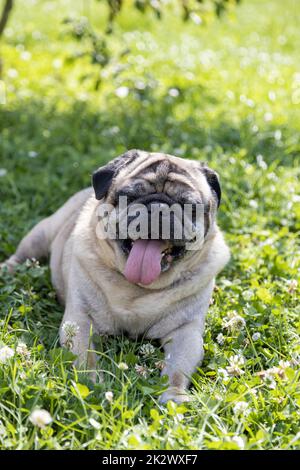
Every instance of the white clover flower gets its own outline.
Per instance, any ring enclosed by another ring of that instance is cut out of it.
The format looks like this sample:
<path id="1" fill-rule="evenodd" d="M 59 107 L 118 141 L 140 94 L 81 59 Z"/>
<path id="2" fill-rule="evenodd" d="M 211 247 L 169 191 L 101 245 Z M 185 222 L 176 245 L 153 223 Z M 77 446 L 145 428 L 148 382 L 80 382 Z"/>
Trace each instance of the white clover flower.
<path id="1" fill-rule="evenodd" d="M 249 202 L 249 206 L 255 209 L 257 209 L 258 205 L 257 201 L 253 199 L 252 198 Z"/>
<path id="2" fill-rule="evenodd" d="M 228 373 L 226 369 L 222 368 L 221 367 L 218 371 L 222 379 L 225 383 L 229 381 L 230 378 Z"/>
<path id="3" fill-rule="evenodd" d="M 222 401 L 223 399 L 222 395 L 218 393 L 214 393 L 214 398 L 218 401 Z"/>
<path id="4" fill-rule="evenodd" d="M 5 346 L 0 349 L 0 363 L 5 364 L 13 357 L 15 353 L 13 349 L 7 346 Z"/>
<path id="5" fill-rule="evenodd" d="M 248 301 L 252 300 L 254 296 L 254 292 L 251 290 L 247 290 L 243 291 L 242 295 L 244 299 L 244 300 Z"/>
<path id="6" fill-rule="evenodd" d="M 0 168 L 0 177 L 2 177 L 6 176 L 7 172 L 8 171 L 4 168 Z"/>
<path id="7" fill-rule="evenodd" d="M 105 399 L 111 403 L 113 402 L 113 398 L 114 396 L 112 391 L 107 391 L 105 394 Z"/>
<path id="8" fill-rule="evenodd" d="M 236 365 L 243 366 L 245 363 L 245 359 L 242 355 L 238 354 L 235 355 L 230 357 L 229 360 L 230 364 L 232 365 Z"/>
<path id="9" fill-rule="evenodd" d="M 116 135 L 120 132 L 120 128 L 117 126 L 112 126 L 112 127 L 108 129 L 107 133 L 109 134 L 107 135 Z"/>
<path id="10" fill-rule="evenodd" d="M 234 355 L 229 358 L 229 366 L 226 367 L 227 373 L 231 376 L 239 376 L 245 373 L 241 368 L 245 363 L 245 359 L 240 355 Z"/>
<path id="11" fill-rule="evenodd" d="M 123 371 L 128 370 L 128 366 L 125 362 L 121 362 L 118 364 L 118 368 Z"/>
<path id="12" fill-rule="evenodd" d="M 151 356 L 155 351 L 155 349 L 153 345 L 149 343 L 145 344 L 143 344 L 139 349 L 139 351 L 141 355 L 146 357 L 147 356 Z"/>
<path id="13" fill-rule="evenodd" d="M 267 123 L 268 122 L 272 121 L 273 117 L 273 114 L 270 112 L 266 112 L 264 115 L 264 119 Z M 264 169 L 266 169 L 263 165 L 262 167 L 262 163 L 266 163 L 264 161 L 258 165 Z"/>
<path id="14" fill-rule="evenodd" d="M 58 58 L 59 59 L 54 59 L 52 63 L 52 66 L 57 69 L 61 68 L 62 64 L 62 60 Z"/>
<path id="15" fill-rule="evenodd" d="M 21 59 L 25 61 L 27 61 L 31 59 L 31 53 L 28 51 L 22 51 L 20 55 Z"/>
<path id="16" fill-rule="evenodd" d="M 246 323 L 243 317 L 242 317 L 235 311 L 233 311 L 228 313 L 227 318 L 226 316 L 223 320 L 223 328 L 229 329 L 228 330 L 232 333 L 242 330 L 245 327 Z"/>
<path id="17" fill-rule="evenodd" d="M 219 333 L 216 339 L 217 343 L 221 346 L 224 345 L 225 339 L 224 335 L 221 333 Z"/>
<path id="18" fill-rule="evenodd" d="M 29 419 L 33 425 L 38 427 L 42 429 L 49 425 L 53 420 L 50 414 L 47 410 L 41 409 L 35 409 L 31 414 L 29 418 Z"/>
<path id="19" fill-rule="evenodd" d="M 270 371 L 266 371 L 263 378 L 264 381 L 268 387 L 268 388 L 273 389 L 277 388 L 276 387 L 276 382 L 274 377 L 274 373 Z"/>
<path id="20" fill-rule="evenodd" d="M 288 286 L 288 292 L 289 294 L 293 294 L 297 289 L 298 285 L 298 283 L 296 279 L 292 279 L 294 280 L 290 280 L 287 282 Z"/>
<path id="21" fill-rule="evenodd" d="M 23 342 L 19 342 L 16 348 L 16 352 L 22 356 L 28 357 L 29 355 L 30 357 L 30 352 L 27 347 L 27 345 Z"/>
<path id="22" fill-rule="evenodd" d="M 75 338 L 79 331 L 79 327 L 77 323 L 75 322 L 70 321 L 66 321 L 62 326 L 62 330 L 65 336 L 65 346 L 70 349 L 73 347 L 73 339 Z"/>
<path id="23" fill-rule="evenodd" d="M 261 338 L 261 334 L 259 332 L 255 332 L 252 336 L 252 339 L 254 342 L 259 340 Z"/>
<path id="24" fill-rule="evenodd" d="M 257 397 L 257 393 L 258 394 L 256 389 L 254 388 L 250 388 L 252 389 L 249 389 L 248 393 L 253 397 Z"/>
<path id="25" fill-rule="evenodd" d="M 94 428 L 97 430 L 99 430 L 101 427 L 100 423 L 95 420 L 94 418 L 90 418 L 89 421 L 89 422 L 93 427 Z"/>
<path id="26" fill-rule="evenodd" d="M 128 96 L 129 92 L 129 88 L 125 86 L 122 86 L 118 88 L 115 91 L 116 96 L 118 96 L 120 98 L 126 98 Z"/>
<path id="27" fill-rule="evenodd" d="M 178 97 L 179 95 L 179 90 L 176 88 L 173 88 L 169 89 L 169 93 L 168 91 L 169 96 L 174 97 Z"/>
<path id="28" fill-rule="evenodd" d="M 154 364 L 157 369 L 162 370 L 163 370 L 165 366 L 165 362 L 162 360 L 158 360 L 160 361 L 155 362 L 155 364 Z"/>
<path id="29" fill-rule="evenodd" d="M 7 431 L 1 420 L 0 421 L 0 436 L 5 436 L 7 435 Z"/>
<path id="30" fill-rule="evenodd" d="M 274 374 L 275 375 L 276 375 L 282 379 L 286 379 L 286 369 L 290 367 L 291 367 L 291 363 L 288 361 L 279 360 L 279 366 L 269 369 L 269 372 Z"/>
<path id="31" fill-rule="evenodd" d="M 143 377 L 146 378 L 148 375 L 149 370 L 145 367 L 146 366 L 136 364 L 135 367 L 135 369 L 137 373 L 138 374 Z"/>
<path id="32" fill-rule="evenodd" d="M 30 259 L 27 259 L 25 263 L 26 267 L 31 268 L 40 268 L 40 265 L 38 259 L 37 261 L 34 257 Z M 41 326 L 41 323 L 42 322 L 37 322 L 37 326 L 38 324 L 39 323 Z M 25 290 L 24 292 L 26 292 Z"/>
<path id="33" fill-rule="evenodd" d="M 238 402 L 234 405 L 233 410 L 234 414 L 237 416 L 241 415 L 246 416 L 250 413 L 249 406 L 249 404 L 248 403 L 244 401 L 239 401 L 241 402 Z"/>
<path id="34" fill-rule="evenodd" d="M 279 362 L 279 366 L 281 369 L 285 369 L 291 367 L 291 365 L 290 361 L 286 361 L 280 360 Z"/>
<path id="35" fill-rule="evenodd" d="M 241 439 L 243 438 L 239 436 L 235 436 L 233 437 L 232 437 L 231 441 L 237 444 L 239 448 L 239 449 L 243 450 L 245 448 L 245 444 L 243 439 Z"/>
<path id="36" fill-rule="evenodd" d="M 296 352 L 292 352 L 291 355 L 291 361 L 290 365 L 291 367 L 294 366 L 299 366 L 300 364 L 300 354 Z"/>
<path id="37" fill-rule="evenodd" d="M 190 18 L 196 25 L 200 25 L 203 21 L 201 17 L 202 16 L 200 16 L 194 12 L 191 12 L 189 16 L 190 16 Z"/>
<path id="38" fill-rule="evenodd" d="M 31 158 L 36 158 L 38 156 L 38 152 L 31 150 L 33 151 L 29 151 L 28 154 L 28 156 Z"/>
<path id="39" fill-rule="evenodd" d="M 144 90 L 146 88 L 147 84 L 141 80 L 137 80 L 135 83 L 135 88 L 139 90 Z"/>
<path id="40" fill-rule="evenodd" d="M 269 388 L 274 389 L 276 388 L 276 381 L 275 379 L 276 377 L 280 379 L 285 380 L 287 379 L 286 372 L 285 372 L 287 368 L 291 367 L 291 363 L 288 361 L 279 360 L 279 365 L 260 372 L 258 374 L 260 378 L 264 381 Z"/>
<path id="41" fill-rule="evenodd" d="M 18 77 L 19 74 L 17 70 L 13 68 L 11 68 L 7 70 L 7 73 L 8 77 L 13 79 Z"/>
<path id="42" fill-rule="evenodd" d="M 63 323 L 62 329 L 63 331 L 67 337 L 71 338 L 75 337 L 78 333 L 79 331 L 79 327 L 77 323 L 75 322 L 67 321 Z"/>

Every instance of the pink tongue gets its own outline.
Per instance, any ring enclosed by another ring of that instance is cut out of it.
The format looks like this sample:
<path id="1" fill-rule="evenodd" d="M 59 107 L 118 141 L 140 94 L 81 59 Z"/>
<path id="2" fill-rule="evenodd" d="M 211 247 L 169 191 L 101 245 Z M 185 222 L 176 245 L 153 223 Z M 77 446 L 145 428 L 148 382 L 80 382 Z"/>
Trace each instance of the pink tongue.
<path id="1" fill-rule="evenodd" d="M 143 240 L 139 239 L 134 242 L 127 261 L 124 274 L 128 281 L 145 285 L 151 284 L 154 280 L 158 278 L 161 272 L 161 252 L 164 244 L 159 240 Z"/>

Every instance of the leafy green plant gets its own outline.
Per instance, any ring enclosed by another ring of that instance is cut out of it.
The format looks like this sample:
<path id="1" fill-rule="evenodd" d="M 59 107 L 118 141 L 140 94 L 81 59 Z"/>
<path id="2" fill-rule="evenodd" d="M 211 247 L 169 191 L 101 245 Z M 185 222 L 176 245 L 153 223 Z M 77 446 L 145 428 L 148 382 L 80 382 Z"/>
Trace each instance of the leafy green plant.
<path id="1" fill-rule="evenodd" d="M 167 6 L 163 0 L 135 0 L 132 5 L 120 0 L 98 0 L 99 3 L 105 3 L 108 11 L 107 18 L 107 25 L 104 31 L 100 33 L 96 31 L 87 17 L 75 18 L 69 17 L 64 20 L 64 24 L 69 26 L 68 32 L 80 43 L 80 50 L 68 57 L 68 62 L 74 62 L 74 60 L 84 57 L 88 57 L 93 65 L 97 66 L 97 69 L 87 75 L 86 73 L 81 76 L 81 80 L 93 79 L 96 91 L 101 84 L 104 76 L 107 77 L 107 74 L 103 73 L 103 69 L 110 67 L 113 71 L 113 76 L 116 77 L 129 67 L 125 57 L 130 53 L 130 49 L 121 45 L 116 48 L 111 45 L 110 35 L 114 32 L 114 24 L 119 14 L 125 10 L 127 14 L 134 14 L 134 9 L 143 14 L 149 13 L 149 11 L 153 12 L 158 20 L 162 18 Z M 237 4 L 241 0 L 180 0 L 172 3 L 172 12 L 175 16 L 179 11 L 184 21 L 190 20 L 199 25 L 206 22 L 210 17 L 215 16 L 220 17 L 223 13 Z"/>

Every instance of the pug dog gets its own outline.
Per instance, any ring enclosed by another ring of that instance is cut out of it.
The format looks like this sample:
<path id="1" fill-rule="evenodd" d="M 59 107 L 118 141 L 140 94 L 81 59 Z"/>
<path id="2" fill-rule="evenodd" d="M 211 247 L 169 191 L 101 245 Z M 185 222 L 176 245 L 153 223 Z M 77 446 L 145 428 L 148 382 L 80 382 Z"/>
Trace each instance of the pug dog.
<path id="1" fill-rule="evenodd" d="M 189 399 L 187 391 L 191 376 L 203 358 L 203 337 L 205 317 L 211 300 L 216 276 L 228 262 L 230 253 L 216 222 L 216 214 L 222 197 L 218 174 L 202 163 L 162 153 L 150 153 L 139 150 L 130 150 L 94 172 L 92 178 L 92 186 L 77 193 L 66 202 L 59 210 L 36 225 L 20 243 L 16 252 L 4 264 L 11 272 L 16 265 L 33 258 L 39 260 L 49 255 L 52 280 L 59 300 L 66 306 L 60 331 L 60 345 L 68 346 L 77 357 L 77 366 L 96 370 L 96 353 L 92 343 L 91 332 L 101 335 L 117 335 L 123 332 L 134 338 L 142 335 L 144 338 L 160 340 L 164 348 L 165 358 L 162 374 L 168 376 L 168 388 L 159 396 L 162 403 L 172 400 L 178 403 Z M 169 209 L 174 204 L 178 207 L 193 207 L 189 217 L 162 215 L 155 227 L 149 214 L 154 209 Z M 66 321 L 76 325 L 71 344 L 64 328 Z M 179 237 L 175 229 L 183 228 L 188 219 L 192 228 Z M 170 221 L 167 236 L 162 233 L 162 220 Z M 134 204 L 140 208 L 139 223 L 131 210 Z M 201 217 L 195 220 L 195 206 L 202 208 Z M 126 199 L 127 205 L 120 210 L 120 198 Z M 143 236 L 139 235 L 140 225 L 144 225 Z"/>

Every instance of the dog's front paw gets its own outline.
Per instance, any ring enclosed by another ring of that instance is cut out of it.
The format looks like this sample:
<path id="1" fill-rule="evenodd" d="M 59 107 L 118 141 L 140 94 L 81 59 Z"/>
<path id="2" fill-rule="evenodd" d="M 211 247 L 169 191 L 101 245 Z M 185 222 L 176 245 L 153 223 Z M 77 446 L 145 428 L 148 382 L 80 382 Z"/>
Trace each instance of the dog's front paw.
<path id="1" fill-rule="evenodd" d="M 15 259 L 13 256 L 4 262 L 0 263 L 0 273 L 1 271 L 5 272 L 6 269 L 8 273 L 13 274 L 15 270 L 17 265 L 19 264 Z"/>
<path id="2" fill-rule="evenodd" d="M 2 273 L 4 274 L 5 272 L 12 273 L 13 273 L 13 268 L 5 262 L 1 263 L 0 264 L 0 274 Z"/>
<path id="3" fill-rule="evenodd" d="M 190 399 L 186 391 L 186 390 L 173 387 L 168 389 L 160 396 L 159 401 L 160 404 L 164 404 L 168 402 L 168 401 L 172 401 L 178 404 L 190 401 Z"/>

